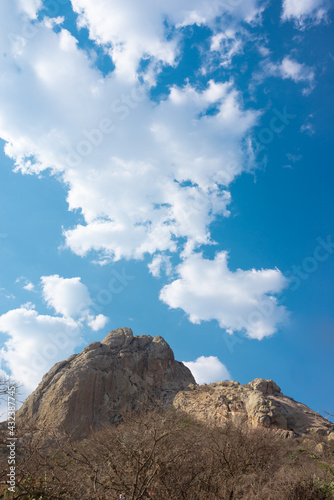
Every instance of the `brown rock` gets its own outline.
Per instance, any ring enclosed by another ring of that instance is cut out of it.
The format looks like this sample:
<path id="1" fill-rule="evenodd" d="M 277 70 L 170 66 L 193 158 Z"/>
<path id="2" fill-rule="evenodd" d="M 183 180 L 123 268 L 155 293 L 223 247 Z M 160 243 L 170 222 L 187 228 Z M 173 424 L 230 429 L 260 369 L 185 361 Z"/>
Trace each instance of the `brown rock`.
<path id="1" fill-rule="evenodd" d="M 259 378 L 256 378 L 256 379 L 249 383 L 249 386 L 265 395 L 277 393 L 280 393 L 281 391 L 280 387 L 272 380 L 267 380 Z"/>
<path id="2" fill-rule="evenodd" d="M 202 421 L 217 425 L 221 424 L 229 420 L 249 422 L 253 426 L 264 426 L 279 430 L 287 437 L 308 434 L 317 434 L 330 435 L 334 430 L 334 425 L 322 416 L 311 410 L 306 406 L 282 394 L 277 384 L 271 380 L 256 379 L 248 384 L 242 385 L 234 381 L 230 381 L 211 384 L 204 386 L 197 386 L 193 391 L 183 391 L 177 394 L 173 403 L 174 407 L 182 410 Z"/>
<path id="3" fill-rule="evenodd" d="M 63 428 L 70 432 L 75 439 L 87 435 L 90 431 L 108 423 L 117 421 L 122 413 L 138 409 L 158 400 L 166 402 L 178 392 L 195 382 L 190 370 L 181 363 L 175 360 L 172 350 L 162 337 L 134 336 L 130 329 L 122 328 L 109 333 L 102 342 L 95 342 L 89 345 L 79 354 L 73 355 L 65 361 L 56 364 L 43 378 L 37 389 L 29 396 L 17 415 L 18 424 L 25 422 L 40 427 Z"/>
<path id="4" fill-rule="evenodd" d="M 94 342 L 86 347 L 80 354 L 73 355 L 65 361 L 56 364 L 43 378 L 37 389 L 28 398 L 17 414 L 17 422 L 19 426 L 25 422 L 33 426 L 68 430 L 75 439 L 84 437 L 92 430 L 99 428 L 108 423 L 117 422 L 124 413 L 142 409 L 159 404 L 167 408 L 171 405 L 206 423 L 220 425 L 228 420 L 247 422 L 254 426 L 263 426 L 274 429 L 284 437 L 318 434 L 332 437 L 334 433 L 334 425 L 326 419 L 305 406 L 282 394 L 280 388 L 273 381 L 258 378 L 243 386 L 234 381 L 226 381 L 207 385 L 197 386 L 191 372 L 182 363 L 175 361 L 172 350 L 162 337 L 134 336 L 131 330 L 126 327 L 110 332 L 102 342 Z"/>

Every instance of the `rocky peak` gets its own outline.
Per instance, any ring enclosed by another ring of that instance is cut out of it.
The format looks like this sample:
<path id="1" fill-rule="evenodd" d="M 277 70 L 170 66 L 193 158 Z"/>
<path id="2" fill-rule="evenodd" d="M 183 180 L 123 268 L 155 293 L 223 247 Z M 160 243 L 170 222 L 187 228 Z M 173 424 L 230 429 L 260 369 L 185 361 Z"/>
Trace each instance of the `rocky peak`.
<path id="1" fill-rule="evenodd" d="M 93 430 L 97 429 L 108 423 L 117 422 L 124 413 L 142 409 L 159 404 L 167 408 L 171 405 L 208 424 L 220 425 L 228 420 L 247 422 L 255 426 L 260 425 L 277 429 L 287 436 L 295 436 L 314 432 L 326 435 L 334 432 L 334 426 L 329 421 L 302 404 L 297 402 L 281 393 L 280 387 L 272 380 L 258 378 L 244 385 L 234 381 L 228 381 L 198 386 L 188 368 L 174 359 L 173 351 L 161 336 L 134 336 L 130 328 L 120 328 L 110 332 L 102 341 L 89 344 L 81 353 L 72 355 L 66 360 L 55 365 L 43 378 L 37 389 L 31 394 L 17 414 L 18 425 L 25 422 L 34 426 L 68 430 L 76 440 L 86 436 Z"/>
<path id="2" fill-rule="evenodd" d="M 93 429 L 99 428 L 104 424 L 117 421 L 122 413 L 139 409 L 159 400 L 164 403 L 170 401 L 177 392 L 184 389 L 190 384 L 196 383 L 189 369 L 174 359 L 173 351 L 161 336 L 134 336 L 130 328 L 120 328 L 109 333 L 102 341 L 89 344 L 80 354 L 73 355 L 65 361 L 56 364 L 43 378 L 37 389 L 29 396 L 17 415 L 19 422 L 27 421 L 30 425 L 66 428 L 75 437 L 83 437 Z"/>
<path id="3" fill-rule="evenodd" d="M 276 393 L 280 393 L 281 391 L 280 387 L 272 380 L 268 380 L 260 378 L 257 378 L 248 384 L 251 389 L 261 392 L 264 395 L 272 395 Z"/>
<path id="4" fill-rule="evenodd" d="M 107 336 L 103 339 L 101 343 L 106 345 L 112 349 L 122 349 L 126 348 L 130 345 L 134 338 L 132 330 L 128 328 L 120 328 L 115 330 L 108 333 Z"/>

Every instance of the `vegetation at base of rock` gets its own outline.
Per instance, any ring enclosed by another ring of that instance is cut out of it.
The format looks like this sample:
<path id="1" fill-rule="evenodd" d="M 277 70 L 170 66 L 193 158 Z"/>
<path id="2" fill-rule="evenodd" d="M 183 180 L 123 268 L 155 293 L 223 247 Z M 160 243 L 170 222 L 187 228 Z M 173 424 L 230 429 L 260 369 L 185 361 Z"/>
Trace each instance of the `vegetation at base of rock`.
<path id="1" fill-rule="evenodd" d="M 126 499 L 193 500 L 257 500 L 322 500 L 334 498 L 334 441 L 315 434 L 285 440 L 277 430 L 251 427 L 245 422 L 237 424 L 232 422 L 219 426 L 207 425 L 178 410 L 160 411 L 151 409 L 144 412 L 124 417 L 122 422 L 117 425 L 107 425 L 82 441 L 73 441 L 69 435 L 48 429 L 18 429 L 17 458 L 17 488 L 15 494 L 7 495 L 5 484 L 7 471 L 6 454 L 6 436 L 4 431 L 1 443 L 1 472 L 2 490 L 0 498 L 13 500 L 17 499 L 36 500 L 108 500 L 117 499 L 123 490 L 126 494 Z"/>
<path id="2" fill-rule="evenodd" d="M 111 331 L 101 342 L 94 342 L 79 353 L 53 366 L 16 414 L 15 431 L 16 443 L 15 472 L 16 492 L 9 495 L 6 484 L 8 477 L 8 423 L 0 423 L 0 498 L 11 500 L 117 500 L 121 492 L 126 492 L 126 499 L 193 500 L 317 500 L 334 498 L 334 425 L 306 406 L 284 395 L 275 381 L 258 378 L 244 385 L 234 381 L 226 381 L 198 386 L 188 368 L 176 360 L 170 347 L 161 337 L 135 336 L 128 327 Z"/>

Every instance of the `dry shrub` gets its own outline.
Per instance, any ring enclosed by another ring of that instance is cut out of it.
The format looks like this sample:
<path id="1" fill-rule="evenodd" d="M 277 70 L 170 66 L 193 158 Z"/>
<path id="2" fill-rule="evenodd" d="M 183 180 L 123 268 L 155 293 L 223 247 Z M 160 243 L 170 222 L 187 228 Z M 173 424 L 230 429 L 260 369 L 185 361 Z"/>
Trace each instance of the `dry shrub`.
<path id="1" fill-rule="evenodd" d="M 210 427 L 195 421 L 184 414 L 173 409 L 168 411 L 148 411 L 137 415 L 127 416 L 116 426 L 107 426 L 80 442 L 75 442 L 66 434 L 51 434 L 44 431 L 24 433 L 18 444 L 17 494 L 5 498 L 33 500 L 77 499 L 84 500 L 110 500 L 119 498 L 120 492 L 125 492 L 127 500 L 151 499 L 164 500 L 212 500 L 216 499 L 237 500 L 320 500 L 334 498 L 334 446 L 324 438 L 318 437 L 303 439 L 284 439 L 272 430 L 249 428 L 246 423 L 238 424 L 229 423 L 221 427 Z M 2 479 L 6 473 L 6 463 L 1 467 Z"/>

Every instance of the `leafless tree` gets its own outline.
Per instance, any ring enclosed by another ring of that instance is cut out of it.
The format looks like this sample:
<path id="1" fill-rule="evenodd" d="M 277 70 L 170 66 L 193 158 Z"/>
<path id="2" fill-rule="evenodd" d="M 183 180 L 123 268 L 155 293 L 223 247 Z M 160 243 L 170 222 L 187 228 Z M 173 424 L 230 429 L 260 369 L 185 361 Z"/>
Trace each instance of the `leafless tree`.
<path id="1" fill-rule="evenodd" d="M 0 498 L 34 500 L 107 500 L 118 499 L 121 492 L 125 492 L 127 500 L 151 499 L 168 500 L 291 500 L 323 500 L 333 498 L 334 486 L 334 445 L 324 437 L 316 436 L 293 439 L 285 439 L 273 430 L 251 428 L 245 422 L 238 424 L 230 422 L 218 427 L 205 425 L 178 411 L 149 410 L 138 414 L 124 416 L 119 424 L 105 427 L 81 441 L 74 441 L 68 433 L 49 429 L 36 429 L 20 426 L 18 439 L 17 490 L 14 495 Z M 1 475 L 5 474 L 6 467 L 1 467 Z"/>

